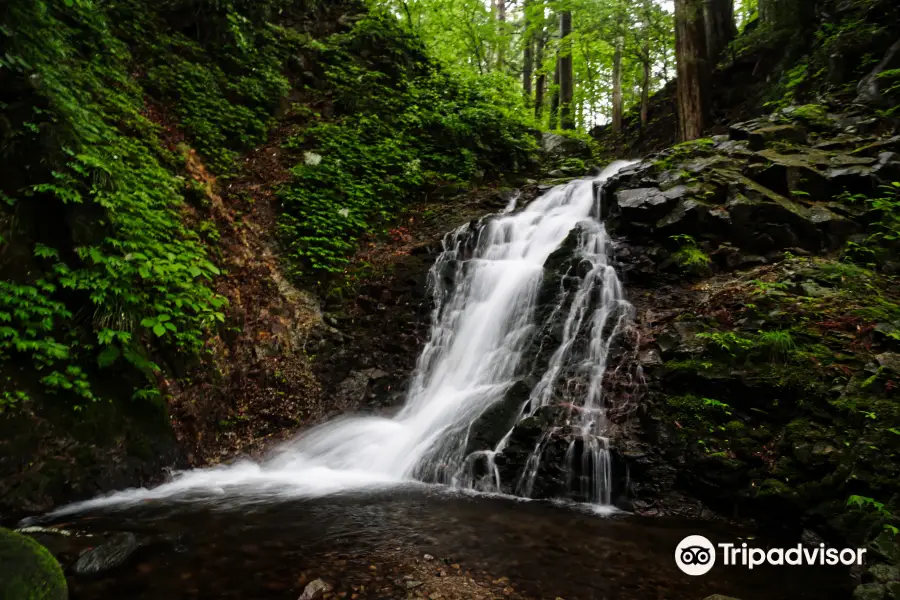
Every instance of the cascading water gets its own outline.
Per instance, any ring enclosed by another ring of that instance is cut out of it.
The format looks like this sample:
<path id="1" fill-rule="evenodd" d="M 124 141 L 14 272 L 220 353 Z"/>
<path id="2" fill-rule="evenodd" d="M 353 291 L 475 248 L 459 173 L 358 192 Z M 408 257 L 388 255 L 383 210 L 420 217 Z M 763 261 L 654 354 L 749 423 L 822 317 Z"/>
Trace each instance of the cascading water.
<path id="1" fill-rule="evenodd" d="M 435 299 L 430 338 L 418 360 L 405 406 L 395 417 L 345 417 L 313 429 L 278 450 L 272 457 L 260 464 L 244 461 L 235 465 L 177 473 L 171 482 L 150 490 L 131 490 L 85 503 L 94 505 L 168 496 L 183 492 L 214 493 L 229 488 L 252 488 L 255 493 L 323 494 L 349 488 L 415 479 L 494 491 L 507 490 L 529 497 L 541 459 L 542 447 L 553 431 L 547 431 L 536 445 L 518 481 L 503 482 L 493 459 L 504 450 L 512 431 L 503 436 L 493 450 L 467 451 L 472 425 L 490 408 L 502 400 L 521 375 L 522 356 L 540 328 L 535 311 L 547 259 L 577 230 L 578 240 L 575 250 L 580 280 L 577 288 L 561 295 L 553 314 L 564 316 L 561 342 L 554 350 L 526 401 L 519 408 L 518 418 L 527 418 L 542 408 L 568 400 L 571 440 L 568 453 L 570 473 L 577 473 L 581 496 L 594 503 L 609 504 L 611 476 L 606 407 L 602 391 L 611 345 L 628 322 L 632 313 L 614 269 L 607 260 L 608 236 L 599 218 L 595 187 L 630 163 L 622 161 L 610 165 L 596 179 L 576 181 L 553 189 L 517 212 L 512 202 L 505 212 L 485 219 L 477 227 L 465 226 L 445 237 L 443 252 L 430 272 L 430 283 Z M 477 461 L 488 466 L 478 475 L 472 467 Z"/>

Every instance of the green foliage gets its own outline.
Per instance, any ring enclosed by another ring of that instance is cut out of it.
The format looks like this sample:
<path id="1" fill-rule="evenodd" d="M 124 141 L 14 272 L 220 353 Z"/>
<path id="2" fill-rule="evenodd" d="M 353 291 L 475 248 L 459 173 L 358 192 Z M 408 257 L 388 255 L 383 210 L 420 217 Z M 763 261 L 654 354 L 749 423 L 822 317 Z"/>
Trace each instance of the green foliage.
<path id="1" fill-rule="evenodd" d="M 873 514 L 881 519 L 894 520 L 894 514 L 886 507 L 884 503 L 876 501 L 874 498 L 858 495 L 850 495 L 847 501 L 847 506 L 857 510 Z M 883 530 L 893 535 L 897 535 L 900 530 L 895 526 L 889 523 L 882 523 Z"/>
<path id="2" fill-rule="evenodd" d="M 450 72 L 431 61 L 418 41 L 401 30 L 391 15 L 376 15 L 358 21 L 350 32 L 335 35 L 314 47 L 317 62 L 324 67 L 328 95 L 336 110 L 332 121 L 322 121 L 314 114 L 304 115 L 313 120 L 308 127 L 288 140 L 285 146 L 303 158 L 292 170 L 294 179 L 280 191 L 283 209 L 278 228 L 299 272 L 340 271 L 360 235 L 377 230 L 422 190 L 446 183 L 482 179 L 516 171 L 527 164 L 536 145 L 527 127 L 527 119 L 503 87 L 503 79 Z"/>
<path id="3" fill-rule="evenodd" d="M 673 254 L 673 260 L 686 271 L 693 273 L 702 273 L 708 270 L 711 260 L 707 254 L 702 251 L 697 242 L 692 236 L 686 235 L 671 236 L 672 240 L 680 244 L 680 248 Z"/>
<path id="4" fill-rule="evenodd" d="M 7 72 L 10 93 L 26 94 L 25 108 L 11 114 L 11 130 L 2 143 L 5 156 L 35 161 L 24 171 L 12 163 L 2 179 L 4 244 L 22 263 L 5 265 L 6 275 L 0 291 L 0 359 L 30 365 L 47 391 L 64 391 L 85 399 L 94 399 L 90 372 L 113 365 L 120 357 L 152 381 L 157 368 L 149 358 L 149 343 L 187 352 L 199 352 L 210 327 L 224 318 L 220 310 L 224 302 L 207 284 L 218 272 L 195 234 L 183 225 L 181 209 L 184 184 L 162 165 L 166 155 L 158 150 L 154 127 L 143 115 L 142 91 L 129 76 L 131 56 L 126 45 L 112 34 L 105 12 L 88 0 L 70 4 L 17 0 L 7 6 L 6 54 L 0 64 Z M 23 398 L 22 390 L 6 389 L 4 398 Z M 48 214 L 60 227 L 44 226 Z M 26 81 L 41 81 L 30 92 Z"/>
<path id="5" fill-rule="evenodd" d="M 755 295 L 760 295 L 783 294 L 783 291 L 788 288 L 788 284 L 783 282 L 767 282 L 759 280 L 753 280 L 752 283 L 756 286 L 752 293 Z"/>
<path id="6" fill-rule="evenodd" d="M 846 258 L 865 265 L 879 265 L 897 256 L 900 251 L 900 182 L 893 182 L 881 187 L 879 196 L 872 198 L 852 198 L 851 200 L 862 200 L 868 205 L 874 216 L 873 222 L 869 229 L 867 237 L 863 243 L 853 242 L 849 243 L 844 253 Z"/>
<path id="7" fill-rule="evenodd" d="M 828 115 L 825 107 L 818 104 L 804 104 L 775 114 L 777 122 L 798 122 L 812 129 L 826 129 L 832 126 L 832 122 Z"/>
<path id="8" fill-rule="evenodd" d="M 697 339 L 708 341 L 720 350 L 733 357 L 737 356 L 744 353 L 754 346 L 754 340 L 733 332 L 702 332 L 697 334 Z"/>
<path id="9" fill-rule="evenodd" d="M 760 331 L 758 335 L 758 343 L 761 347 L 769 350 L 772 361 L 781 360 L 786 360 L 797 350 L 797 346 L 792 335 L 789 331 L 778 330 L 776 331 Z"/>
<path id="10" fill-rule="evenodd" d="M 207 158 L 211 168 L 220 173 L 229 173 L 238 152 L 263 142 L 272 123 L 272 116 L 280 98 L 286 95 L 290 86 L 283 72 L 284 62 L 299 40 L 297 35 L 268 23 L 256 24 L 225 2 L 221 10 L 205 17 L 222 32 L 213 42 L 204 45 L 181 34 L 170 31 L 136 2 L 122 17 L 144 19 L 139 30 L 127 31 L 147 69 L 147 89 L 158 99 L 173 107 L 181 128 L 187 133 L 196 149 Z"/>
<path id="11" fill-rule="evenodd" d="M 671 396 L 666 398 L 667 404 L 673 411 L 680 424 L 692 431 L 700 431 L 704 430 L 711 431 L 715 428 L 714 423 L 726 423 L 730 421 L 732 416 L 732 410 L 728 404 L 715 399 L 703 397 L 692 394 Z"/>
<path id="12" fill-rule="evenodd" d="M 500 76 L 508 80 L 515 98 L 522 99 L 521 79 L 527 46 L 532 47 L 534 81 L 545 78 L 545 104 L 560 87 L 553 82 L 557 56 L 569 55 L 572 59 L 575 87 L 573 100 L 578 128 L 585 132 L 607 121 L 611 115 L 609 70 L 618 44 L 621 51 L 623 105 L 627 107 L 640 104 L 645 64 L 649 67 L 648 92 L 662 88 L 675 74 L 674 55 L 674 30 L 672 12 L 656 2 L 633 3 L 622 0 L 585 0 L 505 2 L 505 18 L 501 19 L 493 2 L 482 0 L 369 0 L 369 5 L 387 8 L 398 16 L 401 27 L 423 39 L 431 54 L 440 64 L 455 71 Z M 564 43 L 558 38 L 559 14 L 563 9 L 571 13 L 573 31 Z M 537 127 L 556 129 L 547 106 L 537 117 Z M 535 99 L 533 94 L 524 101 L 530 109 Z"/>

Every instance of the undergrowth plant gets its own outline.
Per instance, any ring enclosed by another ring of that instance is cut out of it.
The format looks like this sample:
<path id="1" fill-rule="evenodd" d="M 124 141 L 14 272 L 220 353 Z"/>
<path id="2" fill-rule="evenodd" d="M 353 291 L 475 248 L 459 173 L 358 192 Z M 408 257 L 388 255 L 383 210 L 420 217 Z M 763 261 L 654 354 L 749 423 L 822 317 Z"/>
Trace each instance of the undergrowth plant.
<path id="1" fill-rule="evenodd" d="M 702 273 L 708 270 L 711 260 L 707 254 L 700 248 L 698 243 L 692 236 L 686 235 L 675 235 L 670 238 L 680 245 L 679 249 L 672 256 L 673 260 L 686 271 L 692 273 Z"/>
<path id="2" fill-rule="evenodd" d="M 510 93 L 508 79 L 498 75 L 482 76 L 447 70 L 430 59 L 420 41 L 400 28 L 393 16 L 377 12 L 356 22 L 351 30 L 305 46 L 324 70 L 324 92 L 308 91 L 313 94 L 325 94 L 334 111 L 330 118 L 308 110 L 296 115 L 308 121 L 306 128 L 285 143 L 300 159 L 292 171 L 294 178 L 279 191 L 283 207 L 278 227 L 297 274 L 342 272 L 361 235 L 378 231 L 420 192 L 451 182 L 482 180 L 523 169 L 537 147 L 515 94 Z"/>
<path id="3" fill-rule="evenodd" d="M 6 113 L 9 129 L 1 147 L 6 161 L 0 180 L 3 265 L 4 276 L 0 286 L 0 359 L 6 365 L 33 368 L 43 389 L 83 400 L 97 399 L 92 381 L 102 376 L 102 370 L 126 364 L 131 371 L 143 374 L 146 387 L 137 384 L 138 397 L 155 396 L 158 368 L 152 357 L 152 347 L 190 353 L 201 352 L 209 329 L 222 320 L 224 300 L 213 291 L 208 282 L 219 273 L 196 234 L 185 227 L 182 216 L 184 184 L 165 164 L 171 158 L 158 145 L 155 126 L 144 117 L 143 92 L 131 77 L 131 55 L 125 43 L 113 34 L 103 7 L 90 0 L 55 2 L 15 0 L 5 5 L 2 33 L 6 52 L 0 59 L 0 68 L 7 72 L 0 103 L 14 108 Z M 6 378 L 1 405 L 29 397 L 19 380 Z"/>

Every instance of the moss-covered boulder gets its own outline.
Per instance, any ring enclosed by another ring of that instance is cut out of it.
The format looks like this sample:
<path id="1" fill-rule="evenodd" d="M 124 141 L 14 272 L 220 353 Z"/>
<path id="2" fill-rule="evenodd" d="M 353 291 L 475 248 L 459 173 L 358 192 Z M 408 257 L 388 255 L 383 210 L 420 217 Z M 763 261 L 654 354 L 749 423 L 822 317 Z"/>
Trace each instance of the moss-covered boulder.
<path id="1" fill-rule="evenodd" d="M 0 528 L 0 600 L 65 600 L 68 596 L 66 581 L 61 566 L 47 549 L 29 537 L 4 529 Z"/>

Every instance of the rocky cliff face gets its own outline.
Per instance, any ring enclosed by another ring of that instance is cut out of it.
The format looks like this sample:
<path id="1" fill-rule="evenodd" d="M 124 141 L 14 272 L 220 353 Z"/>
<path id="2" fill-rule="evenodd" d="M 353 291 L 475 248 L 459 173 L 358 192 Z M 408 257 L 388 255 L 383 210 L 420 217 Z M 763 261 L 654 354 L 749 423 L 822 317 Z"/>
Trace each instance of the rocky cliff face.
<path id="1" fill-rule="evenodd" d="M 637 310 L 636 327 L 639 355 L 646 386 L 639 414 L 616 448 L 629 477 L 628 506 L 648 514 L 676 513 L 697 516 L 753 517 L 794 531 L 813 530 L 834 541 L 863 544 L 872 539 L 873 557 L 897 558 L 889 541 L 900 472 L 900 412 L 897 408 L 898 346 L 894 333 L 900 321 L 893 236 L 872 235 L 889 217 L 900 173 L 900 138 L 887 122 L 861 114 L 832 112 L 819 105 L 787 108 L 768 117 L 731 126 L 729 135 L 683 144 L 650 157 L 622 173 L 601 192 L 605 215 L 622 239 L 619 257 L 627 288 Z"/>

